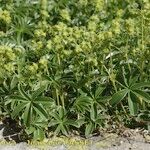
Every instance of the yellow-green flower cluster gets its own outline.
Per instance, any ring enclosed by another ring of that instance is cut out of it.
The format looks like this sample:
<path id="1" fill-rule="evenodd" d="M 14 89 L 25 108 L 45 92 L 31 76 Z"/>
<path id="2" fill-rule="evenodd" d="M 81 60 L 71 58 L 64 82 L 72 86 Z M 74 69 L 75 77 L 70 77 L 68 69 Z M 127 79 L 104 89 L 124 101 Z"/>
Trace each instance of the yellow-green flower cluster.
<path id="1" fill-rule="evenodd" d="M 37 38 L 44 37 L 46 36 L 46 34 L 42 29 L 38 29 L 34 31 L 34 33 Z"/>
<path id="2" fill-rule="evenodd" d="M 47 12 L 48 1 L 46 0 L 39 0 L 41 1 L 40 4 L 41 4 L 41 8 L 40 12 L 43 18 L 44 19 L 49 17 L 48 10 Z"/>
<path id="3" fill-rule="evenodd" d="M 3 31 L 0 31 L 0 38 L 3 37 L 7 36 L 6 35 Z"/>
<path id="4" fill-rule="evenodd" d="M 32 64 L 28 66 L 28 69 L 31 74 L 35 74 L 36 73 L 38 69 L 38 65 L 36 63 L 32 63 Z"/>
<path id="5" fill-rule="evenodd" d="M 0 45 L 0 61 L 1 59 L 0 63 L 0 67 L 2 72 L 8 72 L 4 75 L 14 73 L 15 69 L 15 65 L 16 57 L 15 53 L 14 53 L 12 48 L 8 46 Z"/>
<path id="6" fill-rule="evenodd" d="M 47 67 L 48 61 L 49 60 L 45 58 L 47 57 L 42 57 L 41 59 L 40 57 L 39 64 L 43 67 Z"/>
<path id="7" fill-rule="evenodd" d="M 95 10 L 98 11 L 99 11 L 103 10 L 105 1 L 103 0 L 93 0 L 92 2 L 95 6 Z"/>
<path id="8" fill-rule="evenodd" d="M 126 29 L 129 35 L 133 35 L 135 31 L 135 23 L 133 19 L 129 18 L 130 19 L 127 19 L 125 23 Z"/>
<path id="9" fill-rule="evenodd" d="M 12 21 L 11 20 L 10 12 L 6 10 L 1 10 L 0 8 L 0 20 L 4 21 L 7 25 L 8 24 Z"/>
<path id="10" fill-rule="evenodd" d="M 120 32 L 121 28 L 121 25 L 119 20 L 118 19 L 114 19 L 112 22 L 112 30 L 114 33 L 115 34 L 120 34 L 121 30 Z"/>
<path id="11" fill-rule="evenodd" d="M 28 13 L 29 17 L 35 24 L 33 28 L 29 29 L 23 23 L 21 27 L 19 25 L 14 29 L 14 19 L 11 23 L 12 18 L 10 16 L 12 8 L 8 8 L 4 6 L 2 11 L 0 9 L 0 19 L 6 23 L 12 24 L 12 29 L 10 25 L 6 28 L 0 28 L 0 38 L 6 38 L 8 34 L 13 34 L 16 41 L 21 37 L 22 42 L 25 47 L 29 47 L 25 52 L 29 58 L 26 58 L 25 62 L 26 70 L 32 74 L 36 75 L 34 74 L 41 72 L 46 68 L 50 67 L 50 60 L 45 57 L 47 55 L 51 55 L 51 59 L 52 58 L 63 66 L 66 62 L 76 67 L 81 71 L 81 68 L 86 66 L 87 63 L 92 64 L 96 67 L 101 60 L 98 59 L 99 55 L 107 55 L 109 52 L 109 47 L 111 43 L 115 45 L 117 50 L 125 48 L 127 40 L 131 41 L 130 45 L 134 45 L 131 49 L 130 53 L 135 57 L 139 54 L 139 50 L 138 46 L 143 49 L 148 48 L 149 37 L 144 34 L 149 35 L 150 25 L 148 16 L 149 12 L 149 0 L 142 0 L 143 3 L 139 3 L 136 1 L 125 0 L 123 4 L 127 4 L 122 6 L 121 1 L 107 0 L 82 0 L 68 1 L 61 3 L 57 4 L 54 0 L 50 1 L 46 0 L 39 0 L 41 2 L 34 4 L 40 6 L 36 8 L 40 11 L 30 10 L 34 14 Z M 4 56 L 0 55 L 2 62 L 7 62 L 11 64 L 5 65 L 5 70 L 12 70 L 14 63 L 11 63 L 15 61 L 16 57 L 20 57 L 20 49 L 13 49 L 13 51 L 8 49 Z M 147 28 L 142 27 L 147 25 Z M 139 18 L 143 18 L 143 21 Z M 133 40 L 136 43 L 132 43 Z M 15 4 L 10 6 L 13 7 Z M 145 33 L 140 33 L 143 31 Z M 80 65 L 78 64 L 82 64 L 82 67 Z"/>
<path id="12" fill-rule="evenodd" d="M 60 14 L 63 19 L 67 21 L 70 21 L 71 20 L 70 16 L 69 11 L 68 9 L 64 9 L 60 11 Z"/>

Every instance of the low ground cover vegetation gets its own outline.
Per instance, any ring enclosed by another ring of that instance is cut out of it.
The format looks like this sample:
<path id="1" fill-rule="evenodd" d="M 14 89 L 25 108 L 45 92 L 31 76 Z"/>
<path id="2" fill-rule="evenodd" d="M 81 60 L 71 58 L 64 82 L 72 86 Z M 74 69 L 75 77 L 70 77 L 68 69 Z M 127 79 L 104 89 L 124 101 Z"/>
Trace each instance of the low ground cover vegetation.
<path id="1" fill-rule="evenodd" d="M 103 128 L 110 128 L 112 125 L 119 124 L 130 127 L 143 127 L 148 128 L 150 123 L 150 25 L 150 4 L 149 0 L 0 0 L 0 100 L 1 118 L 9 117 L 17 122 L 27 136 L 41 141 L 51 133 L 56 135 L 76 133 L 87 137 Z"/>

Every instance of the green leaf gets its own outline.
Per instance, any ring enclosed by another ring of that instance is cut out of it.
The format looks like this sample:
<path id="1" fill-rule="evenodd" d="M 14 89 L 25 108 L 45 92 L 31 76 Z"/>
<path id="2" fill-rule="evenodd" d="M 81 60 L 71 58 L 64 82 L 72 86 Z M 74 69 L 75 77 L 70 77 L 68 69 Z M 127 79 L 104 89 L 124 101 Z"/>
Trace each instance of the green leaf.
<path id="1" fill-rule="evenodd" d="M 135 115 L 138 113 L 138 104 L 136 99 L 138 98 L 132 93 L 128 93 L 128 101 L 130 114 L 134 116 Z"/>
<path id="2" fill-rule="evenodd" d="M 68 136 L 68 132 L 67 127 L 62 124 L 60 124 L 60 129 L 64 135 Z"/>
<path id="3" fill-rule="evenodd" d="M 49 123 L 48 125 L 49 127 L 54 126 L 58 124 L 59 124 L 58 120 L 56 120 L 52 119 Z"/>
<path id="4" fill-rule="evenodd" d="M 45 133 L 42 129 L 38 128 L 34 131 L 34 139 L 42 141 L 40 140 L 43 140 L 45 137 Z"/>
<path id="5" fill-rule="evenodd" d="M 150 95 L 148 93 L 144 92 L 141 90 L 134 90 L 134 94 L 139 98 L 139 97 L 143 99 L 145 102 L 150 103 Z"/>
<path id="6" fill-rule="evenodd" d="M 19 114 L 26 106 L 26 104 L 24 103 L 19 104 L 17 107 L 16 107 L 12 113 L 12 117 L 15 118 L 18 114 L 19 116 Z"/>
<path id="7" fill-rule="evenodd" d="M 42 122 L 40 121 L 33 122 L 35 123 L 32 125 L 38 126 L 36 127 L 47 128 L 48 127 L 48 123 L 46 119 L 46 121 L 43 120 Z M 42 119 L 43 119 L 43 118 L 42 117 Z"/>
<path id="8" fill-rule="evenodd" d="M 90 97 L 86 96 L 81 96 L 77 98 L 74 103 L 73 107 L 74 107 L 78 110 L 76 111 L 81 111 L 82 112 L 86 110 L 88 111 L 90 107 L 92 101 Z"/>
<path id="9" fill-rule="evenodd" d="M 69 119 L 65 121 L 65 125 L 70 125 L 78 128 L 79 127 L 77 122 L 74 120 Z"/>
<path id="10" fill-rule="evenodd" d="M 4 90 L 9 91 L 9 86 L 7 84 L 5 79 L 3 83 Z"/>
<path id="11" fill-rule="evenodd" d="M 26 102 L 25 103 L 29 101 L 25 98 L 21 96 L 17 95 L 13 95 L 9 97 L 10 100 L 14 100 L 22 102 Z"/>
<path id="12" fill-rule="evenodd" d="M 109 101 L 110 99 L 111 101 L 111 96 L 102 96 L 98 98 L 95 100 L 99 103 L 100 102 L 105 102 L 105 103 Z"/>
<path id="13" fill-rule="evenodd" d="M 140 83 L 136 83 L 131 86 L 131 88 L 132 90 L 144 88 L 142 87 L 150 87 L 150 83 L 144 82 Z"/>
<path id="14" fill-rule="evenodd" d="M 34 98 L 34 103 L 41 104 L 45 105 L 43 104 L 45 104 L 49 105 L 53 103 L 54 101 L 55 100 L 49 97 L 39 96 L 35 99 Z"/>
<path id="15" fill-rule="evenodd" d="M 26 99 L 30 101 L 31 101 L 31 99 L 28 95 L 28 93 L 27 95 L 23 89 L 22 85 L 20 84 L 18 84 L 18 89 L 21 95 Z"/>
<path id="16" fill-rule="evenodd" d="M 76 120 L 76 121 L 78 125 L 77 127 L 79 128 L 85 123 L 85 119 L 83 118 L 79 119 Z"/>
<path id="17" fill-rule="evenodd" d="M 128 89 L 124 89 L 118 92 L 113 95 L 111 100 L 110 103 L 113 107 L 114 106 L 118 104 L 122 99 L 124 99 L 128 92 Z"/>
<path id="18" fill-rule="evenodd" d="M 41 106 L 35 103 L 33 105 L 34 110 L 38 113 L 37 114 L 43 118 L 43 116 L 46 120 L 48 117 L 48 115 L 45 109 Z"/>
<path id="19" fill-rule="evenodd" d="M 44 86 L 41 87 L 35 91 L 32 95 L 32 98 L 35 99 L 44 92 L 44 91 L 46 87 Z"/>
<path id="20" fill-rule="evenodd" d="M 14 89 L 16 86 L 18 82 L 18 78 L 15 76 L 13 76 L 13 77 L 10 84 L 10 90 Z"/>
<path id="21" fill-rule="evenodd" d="M 58 110 L 59 114 L 59 116 L 61 119 L 64 118 L 65 114 L 65 111 L 63 107 L 61 105 Z"/>
<path id="22" fill-rule="evenodd" d="M 138 80 L 138 76 L 136 76 L 132 78 L 130 76 L 129 81 L 129 87 L 130 87 L 135 84 Z"/>
<path id="23" fill-rule="evenodd" d="M 28 104 L 27 104 L 24 112 L 23 119 L 27 127 L 28 126 L 29 126 L 31 122 L 31 120 L 33 113 L 32 108 L 30 103 Z"/>
<path id="24" fill-rule="evenodd" d="M 96 90 L 95 94 L 95 98 L 97 98 L 101 95 L 105 88 L 106 87 L 103 87 L 99 86 Z"/>
<path id="25" fill-rule="evenodd" d="M 97 108 L 95 104 L 94 103 L 91 107 L 90 112 L 90 117 L 92 121 L 95 121 L 97 117 Z"/>
<path id="26" fill-rule="evenodd" d="M 29 135 L 33 133 L 36 129 L 36 128 L 32 126 L 30 127 L 25 129 L 25 132 Z"/>
<path id="27" fill-rule="evenodd" d="M 61 119 L 56 111 L 55 112 L 51 112 L 50 115 L 58 121 L 62 120 Z"/>
<path id="28" fill-rule="evenodd" d="M 94 129 L 94 125 L 91 121 L 90 123 L 86 125 L 85 134 L 86 138 L 87 137 L 91 134 L 92 134 L 92 133 Z"/>
<path id="29" fill-rule="evenodd" d="M 58 135 L 60 133 L 61 129 L 61 125 L 59 124 L 56 129 L 54 133 L 56 135 Z"/>

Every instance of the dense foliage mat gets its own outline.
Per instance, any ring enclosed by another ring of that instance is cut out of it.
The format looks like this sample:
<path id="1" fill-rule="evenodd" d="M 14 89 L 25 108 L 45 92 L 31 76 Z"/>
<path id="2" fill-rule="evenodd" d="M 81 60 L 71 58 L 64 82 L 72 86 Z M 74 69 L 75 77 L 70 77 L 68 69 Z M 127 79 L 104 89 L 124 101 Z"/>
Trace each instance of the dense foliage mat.
<path id="1" fill-rule="evenodd" d="M 150 0 L 0 0 L 0 106 L 2 118 L 9 117 L 16 120 L 23 130 L 29 137 L 41 140 L 53 133 L 57 135 L 61 134 L 68 135 L 71 133 L 78 133 L 87 137 L 94 132 L 98 132 L 102 128 L 106 128 L 111 126 L 111 124 L 118 123 L 129 126 L 140 122 L 145 126 L 149 127 L 150 119 L 150 36 Z"/>

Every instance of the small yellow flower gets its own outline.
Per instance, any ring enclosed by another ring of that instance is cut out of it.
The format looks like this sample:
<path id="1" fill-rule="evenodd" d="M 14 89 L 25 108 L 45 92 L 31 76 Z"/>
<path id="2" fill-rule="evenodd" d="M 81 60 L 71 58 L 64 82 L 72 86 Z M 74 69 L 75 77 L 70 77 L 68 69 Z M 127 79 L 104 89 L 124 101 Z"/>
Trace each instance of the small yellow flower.
<path id="1" fill-rule="evenodd" d="M 34 31 L 35 36 L 38 37 L 46 37 L 46 33 L 41 29 L 38 29 Z"/>
<path id="2" fill-rule="evenodd" d="M 112 21 L 112 30 L 115 34 L 119 34 L 120 32 L 120 24 L 119 20 L 115 19 Z"/>
<path id="3" fill-rule="evenodd" d="M 47 8 L 47 0 L 41 0 L 41 8 L 44 10 L 48 9 Z"/>
<path id="4" fill-rule="evenodd" d="M 49 17 L 49 15 L 47 11 L 45 10 L 41 10 L 41 14 L 45 17 Z"/>
<path id="5" fill-rule="evenodd" d="M 93 0 L 93 3 L 95 6 L 96 11 L 102 11 L 100 10 L 104 9 L 104 0 Z"/>
<path id="6" fill-rule="evenodd" d="M 76 45 L 75 50 L 78 54 L 79 53 L 83 51 L 80 45 Z"/>
<path id="7" fill-rule="evenodd" d="M 39 60 L 39 64 L 44 65 L 42 66 L 46 67 L 48 63 L 48 60 L 45 58 L 43 57 Z"/>
<path id="8" fill-rule="evenodd" d="M 68 21 L 70 21 L 71 18 L 70 17 L 69 11 L 66 9 L 62 9 L 64 10 L 61 10 L 60 14 L 62 18 Z"/>
<path id="9" fill-rule="evenodd" d="M 117 16 L 120 17 L 123 15 L 124 11 L 121 9 L 120 8 L 117 12 Z"/>
<path id="10" fill-rule="evenodd" d="M 29 71 L 32 73 L 36 73 L 38 69 L 38 65 L 35 63 L 34 63 L 28 67 Z"/>
<path id="11" fill-rule="evenodd" d="M 15 68 L 13 64 L 12 63 L 8 63 L 4 65 L 4 67 L 7 71 L 11 73 L 12 72 L 14 72 Z"/>
<path id="12" fill-rule="evenodd" d="M 52 42 L 53 41 L 49 40 L 48 39 L 46 47 L 49 49 L 53 48 L 52 47 Z"/>
<path id="13" fill-rule="evenodd" d="M 8 24 L 11 22 L 10 12 L 6 10 L 0 10 L 0 19 L 1 19 Z"/>
<path id="14" fill-rule="evenodd" d="M 79 6 L 86 6 L 88 3 L 88 1 L 86 0 L 79 0 L 78 2 Z"/>
<path id="15" fill-rule="evenodd" d="M 135 29 L 134 20 L 130 18 L 127 20 L 126 20 L 125 24 L 127 32 L 131 35 L 133 35 L 135 31 Z"/>
<path id="16" fill-rule="evenodd" d="M 88 29 L 94 31 L 95 31 L 97 26 L 95 22 L 91 21 L 88 23 Z"/>
<path id="17" fill-rule="evenodd" d="M 104 34 L 104 35 L 106 39 L 110 39 L 114 36 L 113 35 L 111 31 L 106 31 Z"/>
<path id="18" fill-rule="evenodd" d="M 37 49 L 41 49 L 43 46 L 43 45 L 42 41 L 39 41 L 36 43 Z"/>
<path id="19" fill-rule="evenodd" d="M 2 31 L 0 31 L 0 37 L 4 37 L 6 34 Z"/>
<path id="20" fill-rule="evenodd" d="M 63 50 L 64 55 L 68 56 L 73 52 L 71 50 Z"/>

